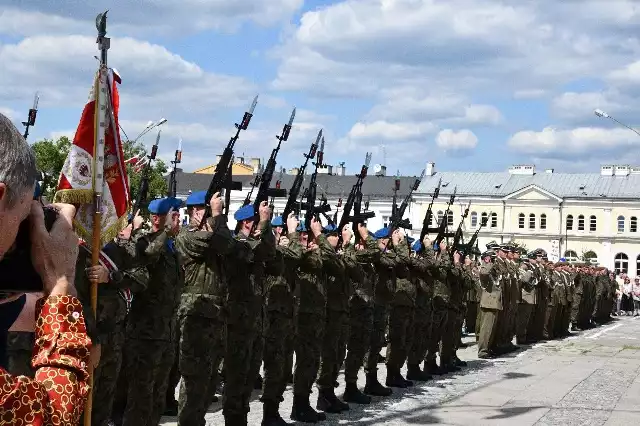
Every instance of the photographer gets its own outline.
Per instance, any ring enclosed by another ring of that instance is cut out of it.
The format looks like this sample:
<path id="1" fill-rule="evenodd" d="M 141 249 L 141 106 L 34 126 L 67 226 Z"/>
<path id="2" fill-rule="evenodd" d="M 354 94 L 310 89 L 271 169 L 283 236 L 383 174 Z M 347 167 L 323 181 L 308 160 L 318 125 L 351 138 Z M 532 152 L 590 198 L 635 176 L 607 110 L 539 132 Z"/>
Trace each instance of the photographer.
<path id="1" fill-rule="evenodd" d="M 25 423 L 47 425 L 62 421 L 66 424 L 77 424 L 88 390 L 88 373 L 86 367 L 89 360 L 90 341 L 86 334 L 81 304 L 75 297 L 73 282 L 78 249 L 77 238 L 72 229 L 72 220 L 75 214 L 75 207 L 68 205 L 53 205 L 58 211 L 58 217 L 49 232 L 45 226 L 43 209 L 39 203 L 32 200 L 36 175 L 35 158 L 27 143 L 9 120 L 0 113 L 0 149 L 3 154 L 0 163 L 0 259 L 11 250 L 17 235 L 20 223 L 25 219 L 29 220 L 32 262 L 35 269 L 43 280 L 45 297 L 36 304 L 26 295 L 0 295 L 0 334 L 5 335 L 9 330 L 26 331 L 33 325 L 36 333 L 36 347 L 34 351 L 33 366 L 36 371 L 35 379 L 12 376 L 0 367 L 0 404 L 4 422 L 11 424 Z M 6 351 L 6 341 L 0 341 L 0 354 Z M 29 319 L 38 317 L 35 324 Z"/>

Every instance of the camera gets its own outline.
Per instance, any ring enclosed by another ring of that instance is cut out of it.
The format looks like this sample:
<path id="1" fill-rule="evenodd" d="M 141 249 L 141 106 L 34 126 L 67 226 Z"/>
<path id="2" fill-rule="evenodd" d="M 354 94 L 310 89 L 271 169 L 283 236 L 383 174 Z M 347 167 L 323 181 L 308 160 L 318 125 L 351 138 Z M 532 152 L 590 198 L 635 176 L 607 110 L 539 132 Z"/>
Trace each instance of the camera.
<path id="1" fill-rule="evenodd" d="M 27 292 L 41 292 L 44 288 L 42 280 L 31 263 L 30 219 L 26 218 L 20 225 L 18 233 L 12 250 L 6 253 L 4 257 L 0 262 L 0 276 L 3 278 L 0 281 L 0 293 Z M 49 206 L 43 207 L 46 230 L 50 231 L 57 218 L 58 214 L 56 209 Z"/>

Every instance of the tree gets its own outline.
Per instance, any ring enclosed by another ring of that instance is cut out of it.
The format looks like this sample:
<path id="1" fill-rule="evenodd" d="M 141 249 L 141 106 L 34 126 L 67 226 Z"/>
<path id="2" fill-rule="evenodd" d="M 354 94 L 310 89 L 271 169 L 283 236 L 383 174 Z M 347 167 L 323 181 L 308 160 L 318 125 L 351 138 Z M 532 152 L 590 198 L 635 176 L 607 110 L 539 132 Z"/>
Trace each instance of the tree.
<path id="1" fill-rule="evenodd" d="M 48 200 L 53 199 L 57 185 L 58 178 L 71 147 L 71 141 L 65 135 L 55 140 L 49 139 L 45 139 L 35 142 L 32 146 L 36 156 L 36 162 L 38 169 L 46 174 L 46 179 L 44 183 L 43 193 Z M 164 175 L 167 171 L 167 167 L 162 160 L 156 159 L 150 170 L 149 191 L 147 195 L 147 199 L 151 199 L 165 196 L 167 191 L 167 184 Z M 141 172 L 136 173 L 131 165 L 127 165 L 127 172 L 129 179 L 132 204 L 137 197 L 141 179 Z M 147 155 L 144 145 L 140 143 L 136 143 L 127 140 L 123 142 L 123 150 L 125 159 L 134 157 L 142 153 Z"/>
<path id="2" fill-rule="evenodd" d="M 584 262 L 586 262 L 590 263 L 591 261 L 591 259 L 597 259 L 597 255 L 594 251 L 590 250 L 584 251 L 584 249 L 581 256 L 581 260 Z"/>

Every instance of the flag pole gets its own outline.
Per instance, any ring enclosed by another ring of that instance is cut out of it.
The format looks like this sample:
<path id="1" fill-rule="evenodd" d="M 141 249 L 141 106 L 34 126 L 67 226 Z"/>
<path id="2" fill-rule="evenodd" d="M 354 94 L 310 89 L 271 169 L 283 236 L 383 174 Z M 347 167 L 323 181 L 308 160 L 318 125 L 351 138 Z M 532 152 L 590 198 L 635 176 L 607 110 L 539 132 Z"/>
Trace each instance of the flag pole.
<path id="1" fill-rule="evenodd" d="M 105 136 L 106 130 L 109 126 L 108 113 L 110 106 L 110 92 L 107 87 L 108 83 L 107 52 L 110 46 L 110 38 L 106 37 L 107 10 L 96 17 L 96 26 L 98 33 L 97 41 L 98 47 L 101 52 L 99 71 L 95 89 L 96 99 L 95 121 L 94 125 L 93 182 L 92 186 L 93 192 L 93 224 L 91 248 L 92 252 L 92 266 L 99 265 L 102 213 L 102 199 L 104 166 Z M 84 426 L 91 426 L 93 392 L 94 388 L 94 370 L 93 365 L 89 365 L 89 391 L 84 412 Z M 92 312 L 95 318 L 97 312 L 98 280 L 92 278 L 90 291 Z"/>

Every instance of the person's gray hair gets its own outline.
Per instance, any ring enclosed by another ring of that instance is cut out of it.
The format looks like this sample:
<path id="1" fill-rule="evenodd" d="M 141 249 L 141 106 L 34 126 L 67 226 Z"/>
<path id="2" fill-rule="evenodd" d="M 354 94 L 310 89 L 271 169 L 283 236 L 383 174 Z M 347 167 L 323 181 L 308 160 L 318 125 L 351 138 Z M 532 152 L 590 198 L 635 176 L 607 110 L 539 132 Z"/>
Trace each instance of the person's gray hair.
<path id="1" fill-rule="evenodd" d="M 20 197 L 24 195 L 24 192 L 31 189 L 38 178 L 38 174 L 35 156 L 33 151 L 24 138 L 8 117 L 0 113 L 0 153 L 0 182 L 3 182 L 7 188 L 6 194 L 8 207 L 13 207 Z"/>

